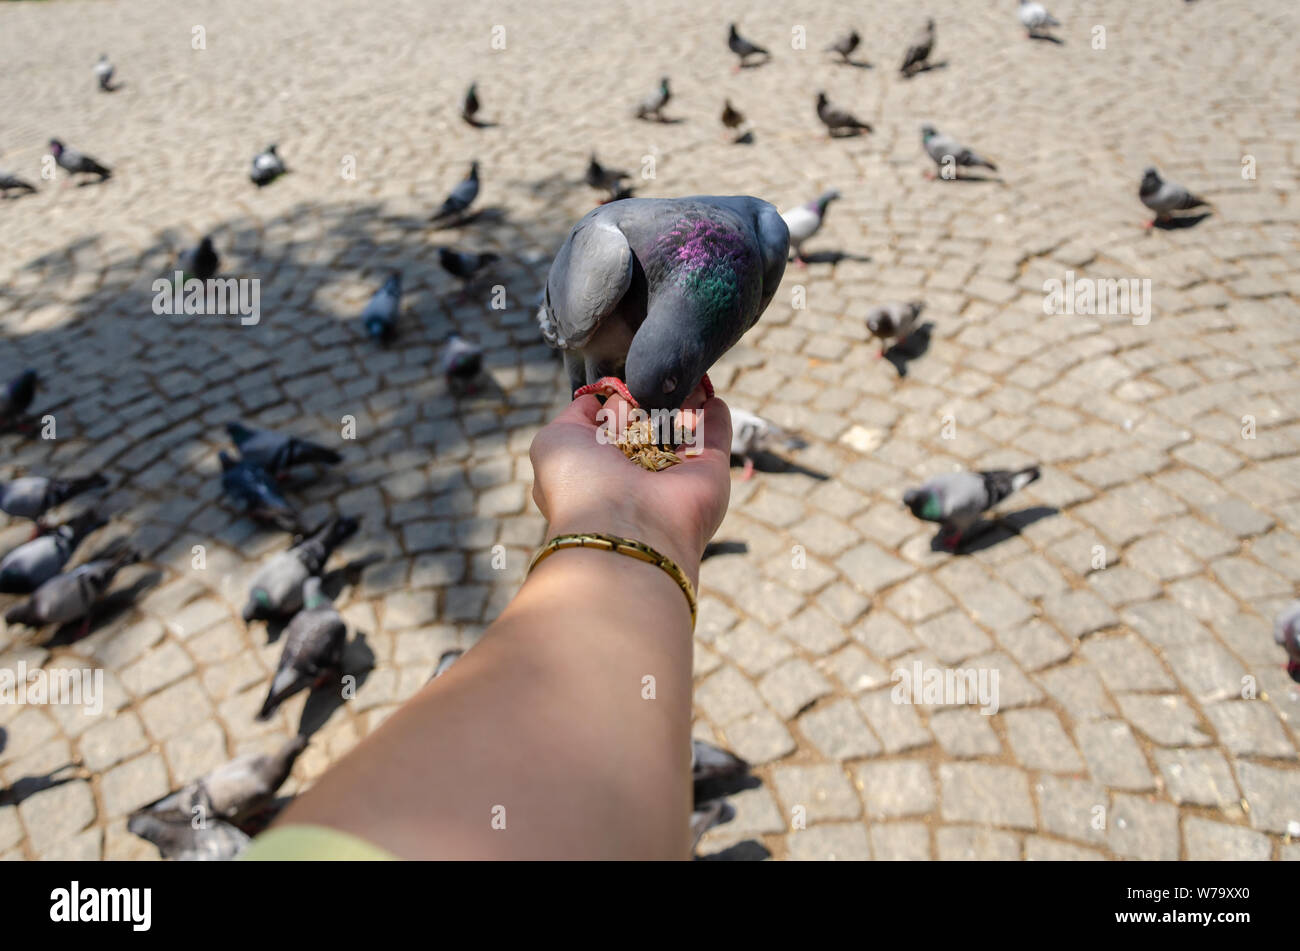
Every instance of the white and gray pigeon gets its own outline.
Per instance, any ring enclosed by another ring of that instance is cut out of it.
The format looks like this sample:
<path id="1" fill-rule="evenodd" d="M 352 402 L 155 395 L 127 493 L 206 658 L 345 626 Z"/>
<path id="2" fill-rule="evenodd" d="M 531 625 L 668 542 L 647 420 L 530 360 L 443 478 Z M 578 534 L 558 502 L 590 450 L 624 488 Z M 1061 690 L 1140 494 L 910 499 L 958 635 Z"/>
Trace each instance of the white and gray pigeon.
<path id="1" fill-rule="evenodd" d="M 278 476 L 300 466 L 309 465 L 334 465 L 342 461 L 342 456 L 337 451 L 305 439 L 270 430 L 256 429 L 237 421 L 226 423 L 226 428 L 242 459 L 261 467 L 270 474 Z"/>
<path id="2" fill-rule="evenodd" d="M 67 572 L 49 579 L 34 591 L 28 600 L 12 607 L 4 617 L 9 624 L 20 623 L 34 628 L 83 620 L 82 635 L 88 630 L 93 610 L 112 582 L 117 573 L 124 567 L 139 560 L 139 555 L 125 543 L 125 539 L 118 539 L 99 556 Z"/>
<path id="3" fill-rule="evenodd" d="M 785 269 L 789 243 L 788 227 L 771 204 L 749 196 L 699 196 L 675 199 L 627 199 L 593 209 L 576 224 L 551 265 L 538 322 L 549 345 L 561 350 L 573 392 L 620 392 L 633 404 L 647 410 L 676 410 L 699 384 L 711 395 L 707 371 L 758 320 L 776 292 Z"/>
<path id="4" fill-rule="evenodd" d="M 36 520 L 51 509 L 87 491 L 107 486 L 107 481 L 101 474 L 96 473 L 87 476 L 64 480 L 35 476 L 27 476 L 0 483 L 0 510 L 12 516 Z"/>
<path id="5" fill-rule="evenodd" d="M 769 450 L 778 443 L 787 448 L 798 448 L 804 444 L 802 440 L 786 433 L 772 422 L 749 411 L 736 407 L 730 409 L 732 424 L 732 440 L 729 455 L 742 459 L 744 467 L 742 480 L 751 479 L 754 469 L 754 455 L 760 451 Z"/>
<path id="6" fill-rule="evenodd" d="M 394 337 L 400 312 L 402 289 L 402 275 L 400 271 L 394 271 L 369 301 L 361 314 L 361 320 L 366 333 L 373 339 L 386 343 Z"/>
<path id="7" fill-rule="evenodd" d="M 0 560 L 0 593 L 30 593 L 57 575 L 86 536 L 105 524 L 105 520 L 91 509 L 76 516 L 67 522 L 16 547 Z"/>
<path id="8" fill-rule="evenodd" d="M 880 340 L 881 348 L 878 357 L 883 357 L 887 348 L 887 342 L 892 339 L 895 346 L 903 344 L 916 328 L 919 317 L 925 305 L 920 300 L 908 302 L 889 302 L 872 308 L 867 314 L 866 321 L 868 329 L 872 335 Z"/>
<path id="9" fill-rule="evenodd" d="M 269 184 L 287 171 L 285 164 L 278 154 L 278 148 L 277 144 L 271 144 L 262 152 L 254 156 L 250 173 L 250 180 L 260 188 Z"/>
<path id="10" fill-rule="evenodd" d="M 481 347 L 466 340 L 458 334 L 452 333 L 448 338 L 440 354 L 440 366 L 449 387 L 453 392 L 462 392 L 472 387 L 482 372 L 483 364 L 483 352 Z"/>
<path id="11" fill-rule="evenodd" d="M 657 90 L 639 103 L 635 111 L 635 117 L 642 119 L 653 119 L 657 121 L 663 121 L 662 111 L 672 97 L 668 76 L 663 76 L 660 80 Z"/>
<path id="12" fill-rule="evenodd" d="M 1041 473 L 1036 465 L 1019 470 L 962 471 L 937 475 L 918 488 L 905 491 L 903 503 L 920 519 L 941 524 L 943 545 L 954 552 L 965 535 L 978 523 L 982 514 L 1007 497 L 1038 479 Z"/>
<path id="13" fill-rule="evenodd" d="M 837 135 L 856 135 L 862 132 L 871 132 L 873 128 L 870 124 L 859 119 L 846 110 L 831 103 L 823 90 L 818 92 L 816 103 L 816 112 L 819 119 L 827 128 L 829 135 L 833 137 Z"/>
<path id="14" fill-rule="evenodd" d="M 99 58 L 94 67 L 94 71 L 100 91 L 110 92 L 114 90 L 112 83 L 112 79 L 114 74 L 114 66 L 109 60 L 106 54 L 100 54 Z"/>
<path id="15" fill-rule="evenodd" d="M 906 49 L 900 72 L 905 76 L 909 76 L 925 66 L 933 49 L 936 34 L 934 19 L 927 19 L 924 26 L 916 33 Z"/>
<path id="16" fill-rule="evenodd" d="M 471 165 L 470 171 L 467 177 L 456 185 L 432 217 L 434 221 L 450 220 L 464 214 L 477 197 L 480 189 L 479 170 L 478 162 L 474 161 Z"/>
<path id="17" fill-rule="evenodd" d="M 983 167 L 996 171 L 997 167 L 994 163 L 961 144 L 951 137 L 939 132 L 931 124 L 926 124 L 921 127 L 923 147 L 927 153 L 946 176 L 946 169 L 951 168 L 953 178 L 958 174 L 958 169 L 964 167 Z M 934 178 L 934 173 L 927 173 L 927 177 Z"/>
<path id="18" fill-rule="evenodd" d="M 1162 179 L 1155 167 L 1148 167 L 1144 172 L 1139 191 L 1139 198 L 1145 206 L 1156 213 L 1155 218 L 1146 225 L 1151 228 L 1158 221 L 1168 221 L 1174 211 L 1188 210 L 1208 206 L 1207 202 L 1190 192 L 1182 185 Z"/>
<path id="19" fill-rule="evenodd" d="M 1019 0 L 1018 16 L 1020 21 L 1027 31 L 1027 35 L 1031 38 L 1041 35 L 1043 31 L 1051 27 L 1060 26 L 1060 22 L 1053 17 L 1042 4 L 1033 0 Z"/>
<path id="20" fill-rule="evenodd" d="M 128 831 L 158 847 L 161 858 L 179 861 L 230 861 L 238 857 L 251 842 L 251 837 L 233 824 L 222 820 L 211 820 L 197 827 L 190 816 L 175 816 L 161 817 L 153 813 L 143 812 L 131 816 L 127 824 Z"/>
<path id="21" fill-rule="evenodd" d="M 51 139 L 49 143 L 51 152 L 55 158 L 57 164 L 72 176 L 79 174 L 93 174 L 98 176 L 100 181 L 108 179 L 111 175 L 111 170 L 89 156 L 65 145 L 59 139 Z"/>
<path id="22" fill-rule="evenodd" d="M 320 577 L 311 577 L 304 581 L 302 595 L 303 607 L 291 620 L 286 630 L 284 647 L 266 699 L 256 718 L 264 721 L 286 699 L 306 687 L 320 686 L 332 676 L 339 676 L 346 637 L 346 625 L 324 592 Z"/>
<path id="23" fill-rule="evenodd" d="M 1300 599 L 1286 606 L 1275 620 L 1274 639 L 1277 644 L 1283 647 L 1287 655 L 1286 670 L 1293 680 L 1300 684 Z"/>
<path id="24" fill-rule="evenodd" d="M 293 616 L 302 606 L 303 583 L 311 576 L 320 575 L 334 549 L 357 531 L 359 520 L 349 517 L 336 517 L 328 520 L 310 535 L 286 551 L 273 555 L 259 568 L 250 581 L 249 597 L 241 612 L 245 622 Z"/>
<path id="25" fill-rule="evenodd" d="M 831 189 L 814 200 L 785 212 L 782 216 L 789 233 L 789 241 L 796 265 L 803 267 L 802 246 L 820 230 L 831 202 L 841 197 L 837 190 Z"/>
<path id="26" fill-rule="evenodd" d="M 9 198 L 9 191 L 16 190 L 21 194 L 37 192 L 37 187 L 7 170 L 0 170 L 0 197 Z"/>
<path id="27" fill-rule="evenodd" d="M 29 367 L 0 388 L 0 429 L 19 425 L 25 422 L 24 416 L 33 401 L 40 381 L 37 372 Z"/>

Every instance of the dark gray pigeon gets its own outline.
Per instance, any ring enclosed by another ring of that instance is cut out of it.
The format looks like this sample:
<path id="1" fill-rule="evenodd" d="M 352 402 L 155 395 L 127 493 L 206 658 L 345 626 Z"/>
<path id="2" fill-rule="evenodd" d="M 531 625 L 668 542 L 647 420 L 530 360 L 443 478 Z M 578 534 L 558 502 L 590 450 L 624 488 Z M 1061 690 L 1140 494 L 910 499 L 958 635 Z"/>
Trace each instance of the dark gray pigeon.
<path id="1" fill-rule="evenodd" d="M 109 60 L 106 54 L 100 54 L 99 58 L 94 68 L 94 71 L 98 85 L 101 91 L 108 92 L 112 92 L 115 88 L 112 83 L 112 79 L 115 71 L 113 64 Z"/>
<path id="2" fill-rule="evenodd" d="M 868 329 L 872 335 L 881 341 L 881 348 L 878 357 L 883 357 L 887 349 L 886 344 L 891 339 L 895 341 L 895 346 L 902 345 L 915 330 L 919 316 L 925 306 L 923 301 L 912 301 L 910 302 L 891 302 L 874 307 L 868 312 L 866 320 Z"/>
<path id="3" fill-rule="evenodd" d="M 111 177 L 111 170 L 101 164 L 91 157 L 64 145 L 59 139 L 51 139 L 49 143 L 51 152 L 56 159 L 56 163 L 72 176 L 79 174 L 93 174 L 98 176 L 101 182 Z"/>
<path id="4" fill-rule="evenodd" d="M 273 477 L 257 464 L 245 459 L 235 459 L 223 450 L 219 454 L 222 471 L 222 487 L 225 494 L 256 520 L 274 525 L 286 531 L 297 533 L 300 529 L 298 514 L 280 492 Z"/>
<path id="5" fill-rule="evenodd" d="M 850 33 L 840 38 L 832 45 L 826 48 L 826 52 L 834 52 L 840 55 L 841 59 L 845 62 L 849 62 L 849 57 L 858 47 L 860 43 L 860 37 L 855 28 Z"/>
<path id="6" fill-rule="evenodd" d="M 361 319 L 366 332 L 370 337 L 383 343 L 389 341 L 395 336 L 396 326 L 400 313 L 403 281 L 401 271 L 395 271 L 371 298 L 362 312 Z"/>
<path id="7" fill-rule="evenodd" d="M 1300 684 L 1300 600 L 1291 603 L 1279 614 L 1275 621 L 1274 634 L 1275 642 L 1286 650 L 1287 657 L 1286 670 L 1293 680 Z"/>
<path id="8" fill-rule="evenodd" d="M 445 271 L 460 279 L 463 285 L 470 284 L 483 269 L 498 260 L 498 255 L 491 252 L 482 253 L 461 251 L 441 246 L 438 250 L 440 264 Z"/>
<path id="9" fill-rule="evenodd" d="M 466 340 L 456 333 L 452 333 L 444 345 L 440 357 L 441 368 L 450 389 L 456 392 L 462 392 L 471 387 L 481 374 L 483 366 L 483 352 L 481 347 Z"/>
<path id="10" fill-rule="evenodd" d="M 64 480 L 33 476 L 23 477 L 0 483 L 0 510 L 15 517 L 37 519 L 51 509 L 87 491 L 107 486 L 107 480 L 97 473 L 88 476 Z"/>
<path id="11" fill-rule="evenodd" d="M 271 556 L 253 576 L 250 582 L 249 598 L 242 610 L 242 616 L 245 622 L 293 616 L 302 606 L 303 583 L 311 576 L 320 575 L 333 550 L 357 531 L 358 519 L 347 517 L 336 517 L 327 521 L 314 532 L 288 550 Z"/>
<path id="12" fill-rule="evenodd" d="M 250 179 L 260 188 L 269 184 L 288 170 L 278 153 L 276 144 L 271 144 L 261 153 L 254 156 L 250 173 Z"/>
<path id="13" fill-rule="evenodd" d="M 252 839 L 236 826 L 221 820 L 208 821 L 197 828 L 189 816 L 160 817 L 151 813 L 137 813 L 128 820 L 127 830 L 158 847 L 161 858 L 179 861 L 229 861 L 239 857 Z"/>
<path id="14" fill-rule="evenodd" d="M 819 119 L 827 127 L 829 136 L 838 136 L 855 135 L 865 132 L 872 132 L 872 126 L 858 119 L 850 113 L 830 103 L 824 91 L 818 93 L 816 104 L 816 111 Z"/>
<path id="15" fill-rule="evenodd" d="M 285 631 L 285 645 L 265 701 L 257 718 L 264 721 L 285 700 L 303 688 L 323 685 L 330 677 L 337 677 L 341 672 L 341 662 L 346 639 L 346 624 L 322 590 L 320 577 L 310 577 L 303 584 L 303 607 L 293 618 Z"/>
<path id="16" fill-rule="evenodd" d="M 922 140 L 924 149 L 940 169 L 951 168 L 955 177 L 961 167 L 984 167 L 996 172 L 997 166 L 992 162 L 948 136 L 938 132 L 931 124 L 926 124 L 921 127 Z M 927 173 L 927 178 L 935 178 L 934 173 Z"/>
<path id="17" fill-rule="evenodd" d="M 274 431 L 255 429 L 237 421 L 226 423 L 227 431 L 243 459 L 261 467 L 270 474 L 278 476 L 302 465 L 333 465 L 341 462 L 342 457 L 337 451 L 310 441 Z"/>
<path id="18" fill-rule="evenodd" d="M 449 220 L 464 214 L 478 195 L 480 186 L 478 161 L 473 161 L 468 177 L 456 185 L 432 218 L 435 221 Z"/>
<path id="19" fill-rule="evenodd" d="M 657 121 L 663 121 L 662 110 L 670 100 L 672 96 L 669 84 L 669 78 L 665 76 L 660 79 L 659 86 L 655 93 L 640 102 L 635 111 L 635 117 L 642 119 L 653 119 Z"/>
<path id="20" fill-rule="evenodd" d="M 0 389 L 0 429 L 21 426 L 27 423 L 25 415 L 34 398 L 39 382 L 38 373 L 33 369 L 26 369 Z"/>
<path id="21" fill-rule="evenodd" d="M 573 391 L 616 390 L 644 409 L 676 409 L 700 383 L 711 393 L 706 371 L 754 325 L 775 294 L 785 268 L 789 244 L 788 229 L 773 205 L 752 197 L 699 196 L 679 199 L 629 199 L 597 208 L 578 221 L 552 263 L 538 322 L 549 345 L 562 350 Z"/>
<path id="22" fill-rule="evenodd" d="M 934 45 L 935 39 L 935 23 L 933 19 L 927 19 L 925 24 L 912 39 L 905 53 L 900 72 L 906 77 L 925 67 Z"/>
<path id="23" fill-rule="evenodd" d="M 916 489 L 908 490 L 903 497 L 904 504 L 920 519 L 941 524 L 943 545 L 955 551 L 965 535 L 980 519 L 981 514 L 1015 492 L 1038 479 L 1041 473 L 1037 465 L 1017 471 L 999 470 L 976 472 L 963 471 L 935 476 Z"/>
<path id="24" fill-rule="evenodd" d="M 698 739 L 692 739 L 692 780 L 695 785 L 742 775 L 751 768 L 746 761 L 719 747 Z"/>
<path id="25" fill-rule="evenodd" d="M 38 189 L 28 182 L 18 177 L 14 174 L 6 170 L 0 170 L 0 196 L 8 199 L 10 190 L 17 190 L 21 193 L 35 193 Z"/>
<path id="26" fill-rule="evenodd" d="M 477 96 L 477 87 L 476 82 L 472 82 L 463 99 L 461 115 L 466 122 L 472 125 L 477 125 L 475 117 L 480 107 L 480 103 Z"/>
<path id="27" fill-rule="evenodd" d="M 0 593 L 30 593 L 57 575 L 86 536 L 106 523 L 94 510 L 81 513 L 66 523 L 13 549 L 0 560 Z"/>
<path id="28" fill-rule="evenodd" d="M 196 247 L 183 251 L 179 257 L 178 263 L 186 279 L 193 278 L 203 281 L 207 281 L 216 275 L 219 265 L 219 256 L 214 247 L 210 236 L 204 236 Z"/>
<path id="29" fill-rule="evenodd" d="M 1209 204 L 1177 183 L 1163 180 L 1154 166 L 1145 169 L 1139 192 L 1139 197 L 1143 204 L 1156 213 L 1155 218 L 1145 226 L 1152 227 L 1158 222 L 1166 222 L 1172 218 L 1172 212 L 1204 207 Z"/>
<path id="30" fill-rule="evenodd" d="M 594 189 L 607 192 L 609 197 L 601 200 L 603 203 L 625 197 L 630 197 L 630 189 L 625 189 L 622 185 L 622 181 L 630 176 L 627 172 L 602 166 L 593 151 L 590 158 L 584 177 L 585 183 Z"/>
<path id="31" fill-rule="evenodd" d="M 738 70 L 747 63 L 747 58 L 754 55 L 762 55 L 765 60 L 770 58 L 770 52 L 746 39 L 738 33 L 736 26 L 733 22 L 729 27 L 728 48 L 739 57 L 739 61 L 735 69 Z"/>
<path id="32" fill-rule="evenodd" d="M 28 600 L 11 608 L 4 617 L 9 624 L 21 623 L 34 628 L 83 620 L 81 635 L 88 630 L 94 608 L 122 568 L 139 560 L 139 555 L 125 543 L 125 539 L 117 539 L 98 557 L 75 568 L 70 572 L 53 577 L 36 589 Z"/>

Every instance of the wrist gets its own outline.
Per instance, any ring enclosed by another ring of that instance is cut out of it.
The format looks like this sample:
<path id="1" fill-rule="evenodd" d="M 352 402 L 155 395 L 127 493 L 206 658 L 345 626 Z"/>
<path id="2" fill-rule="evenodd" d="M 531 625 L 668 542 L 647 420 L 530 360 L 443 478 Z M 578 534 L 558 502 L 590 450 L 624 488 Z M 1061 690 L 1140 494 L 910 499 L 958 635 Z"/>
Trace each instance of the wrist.
<path id="1" fill-rule="evenodd" d="M 687 548 L 660 528 L 643 520 L 631 518 L 610 513 L 584 515 L 561 519 L 549 524 L 546 538 L 547 542 L 560 535 L 579 533 L 601 533 L 634 540 L 650 547 L 676 564 L 686 575 L 694 586 L 698 587 L 699 553 L 692 548 Z"/>

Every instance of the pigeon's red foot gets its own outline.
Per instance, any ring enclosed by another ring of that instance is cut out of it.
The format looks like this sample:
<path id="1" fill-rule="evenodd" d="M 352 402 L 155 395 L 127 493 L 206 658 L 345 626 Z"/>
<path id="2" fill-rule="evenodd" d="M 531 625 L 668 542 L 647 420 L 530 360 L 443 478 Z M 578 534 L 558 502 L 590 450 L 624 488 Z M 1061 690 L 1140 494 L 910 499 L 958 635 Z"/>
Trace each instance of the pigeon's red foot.
<path id="1" fill-rule="evenodd" d="M 1153 229 L 1156 223 L 1154 219 L 1143 223 L 1143 229 L 1148 230 Z"/>
<path id="2" fill-rule="evenodd" d="M 587 384 L 574 391 L 573 400 L 592 393 L 608 397 L 617 394 L 634 407 L 638 406 L 637 402 L 632 396 L 626 385 L 621 379 L 611 376 L 606 376 L 592 383 Z"/>
<path id="3" fill-rule="evenodd" d="M 741 477 L 741 481 L 748 481 L 753 477 L 754 469 L 754 463 L 753 459 L 747 456 L 744 462 L 744 468 Z"/>

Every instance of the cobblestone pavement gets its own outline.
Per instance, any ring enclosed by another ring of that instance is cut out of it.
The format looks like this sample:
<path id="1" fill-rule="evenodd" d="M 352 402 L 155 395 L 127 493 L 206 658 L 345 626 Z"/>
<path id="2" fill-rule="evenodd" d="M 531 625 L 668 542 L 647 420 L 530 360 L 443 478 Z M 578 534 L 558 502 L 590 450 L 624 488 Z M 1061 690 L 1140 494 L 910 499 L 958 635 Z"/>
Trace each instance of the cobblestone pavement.
<path id="1" fill-rule="evenodd" d="M 853 7 L 869 69 L 838 65 L 820 50 L 851 24 L 841 3 L 747 4 L 741 31 L 775 51 L 771 65 L 732 73 L 724 3 L 499 4 L 355 3 L 95 3 L 61 0 L 0 8 L 0 163 L 34 179 L 52 135 L 113 166 L 112 180 L 0 203 L 0 373 L 34 365 L 48 382 L 33 408 L 56 415 L 58 439 L 0 442 L 0 476 L 104 468 L 115 484 L 106 501 L 146 554 L 116 585 L 133 592 L 82 641 L 0 632 L 0 664 L 104 668 L 108 701 L 99 717 L 62 707 L 0 706 L 0 858 L 155 858 L 155 849 L 124 831 L 127 813 L 237 753 L 274 747 L 304 719 L 314 734 L 286 789 L 301 790 L 425 682 L 443 649 L 470 646 L 513 593 L 544 527 L 530 499 L 529 439 L 566 398 L 557 364 L 539 340 L 530 307 L 562 236 L 594 199 L 579 181 L 589 151 L 622 168 L 655 167 L 639 194 L 750 193 L 787 208 L 835 185 L 844 196 L 760 323 L 712 374 L 727 399 L 806 435 L 809 445 L 734 488 L 721 539 L 748 547 L 705 562 L 696 661 L 697 733 L 750 759 L 762 784 L 733 797 L 735 819 L 707 834 L 700 853 L 769 851 L 774 858 L 1298 858 L 1300 689 L 1283 672 L 1270 621 L 1300 577 L 1300 358 L 1295 4 L 1052 2 L 1064 44 L 1027 41 L 1008 0 L 934 4 L 941 67 L 903 81 L 895 69 L 922 7 L 875 2 Z M 221 424 L 234 415 L 330 440 L 350 414 L 358 432 L 339 471 L 297 496 L 309 521 L 335 511 L 365 518 L 337 561 L 380 550 L 388 557 L 340 598 L 354 638 L 350 662 L 374 661 L 353 701 L 318 709 L 299 695 L 265 725 L 253 719 L 282 645 L 238 619 L 250 570 L 285 537 L 256 529 L 217 500 Z M 1006 504 L 995 528 L 958 557 L 930 550 L 932 533 L 898 505 L 903 488 L 948 468 L 1037 463 L 1045 477 Z M 151 286 L 182 247 L 213 231 L 227 275 L 262 279 L 261 323 L 154 317 Z M 891 702 L 891 672 L 917 663 L 998 671 L 1001 711 Z M 1077 278 L 1150 278 L 1151 319 L 1043 315 L 1043 284 Z M 927 352 L 904 364 L 876 359 L 862 319 L 874 302 L 922 297 L 933 328 Z M 1135 189 L 1148 163 L 1212 200 L 1215 213 L 1195 227 L 1146 233 Z M 991 182 L 927 182 L 917 127 L 928 120 L 997 161 Z M 437 344 L 451 328 L 484 342 L 496 391 L 456 401 L 431 369 Z M 434 251 L 441 242 L 499 253 L 509 307 L 492 310 L 485 292 L 459 300 Z M 360 338 L 355 315 L 391 267 L 405 270 L 409 291 L 400 344 L 382 353 Z M 482 217 L 461 229 L 432 233 L 426 218 L 474 157 L 483 163 Z M 874 135 L 829 143 L 811 108 L 818 88 L 876 125 Z M 672 124 L 641 124 L 629 112 L 665 72 L 673 78 Z M 260 192 L 246 180 L 250 156 L 274 140 L 293 173 Z M 754 145 L 729 145 L 717 120 L 726 96 L 752 120 Z M 469 129 L 455 113 L 472 77 L 494 128 Z M 90 68 L 102 50 L 116 60 L 123 89 L 99 95 Z M 0 532 L 5 550 L 27 531 L 15 523 Z M 492 546 L 505 546 L 507 570 L 491 569 Z M 807 51 L 791 49 L 793 27 L 807 28 Z M 506 50 L 492 50 L 493 25 L 505 26 Z M 206 545 L 206 569 L 193 569 L 192 546 Z"/>

